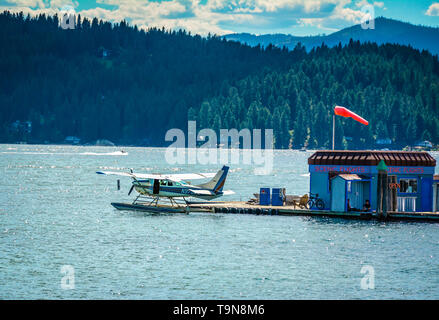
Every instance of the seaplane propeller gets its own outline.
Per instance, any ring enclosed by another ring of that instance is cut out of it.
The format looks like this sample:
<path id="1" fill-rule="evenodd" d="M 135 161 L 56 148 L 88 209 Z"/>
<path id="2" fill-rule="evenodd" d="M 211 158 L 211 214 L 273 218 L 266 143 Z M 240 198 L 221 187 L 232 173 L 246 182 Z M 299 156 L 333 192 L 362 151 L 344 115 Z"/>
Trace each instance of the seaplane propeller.
<path id="1" fill-rule="evenodd" d="M 128 196 L 131 194 L 134 188 L 134 185 L 132 185 L 128 193 Z"/>

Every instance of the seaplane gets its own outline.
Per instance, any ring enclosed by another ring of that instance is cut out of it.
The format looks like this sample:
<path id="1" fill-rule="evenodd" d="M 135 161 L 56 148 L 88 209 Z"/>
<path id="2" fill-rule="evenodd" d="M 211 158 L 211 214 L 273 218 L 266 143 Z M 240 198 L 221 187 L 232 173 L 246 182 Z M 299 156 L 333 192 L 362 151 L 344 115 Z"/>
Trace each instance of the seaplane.
<path id="1" fill-rule="evenodd" d="M 234 194 L 233 190 L 223 190 L 229 168 L 228 166 L 224 166 L 216 173 L 159 174 L 152 174 L 134 173 L 131 168 L 130 172 L 98 171 L 97 174 L 123 176 L 132 178 L 132 184 L 128 194 L 129 196 L 134 189 L 138 194 L 131 204 L 121 203 L 111 203 L 116 209 L 123 210 L 141 210 L 157 212 L 175 212 L 175 209 L 185 208 L 186 212 L 188 203 L 187 199 L 192 197 L 204 200 L 211 200 L 226 195 Z M 207 178 L 212 178 L 207 182 L 194 185 L 189 181 Z M 168 206 L 159 205 L 159 200 L 168 200 Z"/>

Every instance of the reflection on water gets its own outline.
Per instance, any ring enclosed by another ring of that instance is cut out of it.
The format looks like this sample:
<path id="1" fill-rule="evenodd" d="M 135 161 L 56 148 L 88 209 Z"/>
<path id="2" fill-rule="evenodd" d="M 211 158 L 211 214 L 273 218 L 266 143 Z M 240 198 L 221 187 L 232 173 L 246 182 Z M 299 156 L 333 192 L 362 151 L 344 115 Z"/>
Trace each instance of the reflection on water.
<path id="1" fill-rule="evenodd" d="M 96 175 L 99 170 L 130 170 L 152 172 L 216 172 L 222 165 L 169 165 L 164 162 L 164 148 L 124 148 L 128 155 L 120 154 L 120 148 L 111 147 L 0 145 L 0 298 L 37 299 L 53 298 L 190 299 L 262 298 L 271 299 L 316 298 L 330 299 L 353 298 L 408 298 L 439 299 L 439 224 L 363 221 L 326 218 L 235 215 L 203 213 L 162 215 L 115 210 L 109 202 L 132 200 L 127 195 L 131 181 L 121 178 L 121 190 L 117 191 L 115 178 Z M 286 187 L 288 194 L 303 194 L 308 191 L 307 160 L 311 152 L 275 151 L 274 172 L 268 176 L 254 176 L 251 165 L 232 165 L 225 187 L 236 192 L 228 200 L 246 200 L 261 187 Z M 361 290 L 361 268 L 367 264 L 375 269 L 375 290 Z M 75 289 L 63 291 L 61 267 L 66 265 L 74 267 Z"/>

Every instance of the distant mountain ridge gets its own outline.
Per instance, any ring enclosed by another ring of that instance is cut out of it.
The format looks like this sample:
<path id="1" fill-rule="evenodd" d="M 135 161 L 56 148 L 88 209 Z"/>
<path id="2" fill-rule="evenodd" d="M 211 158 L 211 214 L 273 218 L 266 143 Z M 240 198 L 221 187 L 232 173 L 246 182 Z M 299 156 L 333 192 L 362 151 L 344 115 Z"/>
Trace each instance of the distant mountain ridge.
<path id="1" fill-rule="evenodd" d="M 109 140 L 118 145 L 169 146 L 170 129 L 178 128 L 187 133 L 188 121 L 197 121 L 197 129 L 210 128 L 220 137 L 221 129 L 272 129 L 274 147 L 278 149 L 329 149 L 332 144 L 332 118 L 334 105 L 346 106 L 369 121 L 368 127 L 342 117 L 336 120 L 335 149 L 366 149 L 386 147 L 398 149 L 428 140 L 437 146 L 439 139 L 439 56 L 400 45 L 352 42 L 340 47 L 321 46 L 308 52 L 301 46 L 286 50 L 273 46 L 255 47 L 213 36 L 205 38 L 185 32 L 153 28 L 145 31 L 129 25 L 124 21 L 115 24 L 97 19 L 79 18 L 74 29 L 61 29 L 57 15 L 41 15 L 33 17 L 6 11 L 0 14 L 0 43 L 8 44 L 0 48 L 0 142 L 96 144 L 97 140 Z"/>
<path id="2" fill-rule="evenodd" d="M 256 35 L 245 33 L 231 34 L 224 36 L 225 39 L 245 43 L 251 46 L 255 46 L 259 44 L 265 47 L 271 44 L 280 47 L 284 46 L 292 50 L 299 42 L 309 50 L 324 43 L 330 47 L 336 46 L 340 43 L 343 45 L 347 44 L 351 38 L 356 41 L 365 42 L 374 42 L 378 44 L 388 43 L 404 45 L 409 45 L 415 49 L 424 50 L 428 50 L 433 54 L 439 54 L 439 28 L 418 26 L 408 23 L 382 17 L 375 19 L 375 29 L 363 29 L 360 24 L 349 27 L 328 35 L 318 36 L 297 36 L 282 34 L 274 34 Z"/>

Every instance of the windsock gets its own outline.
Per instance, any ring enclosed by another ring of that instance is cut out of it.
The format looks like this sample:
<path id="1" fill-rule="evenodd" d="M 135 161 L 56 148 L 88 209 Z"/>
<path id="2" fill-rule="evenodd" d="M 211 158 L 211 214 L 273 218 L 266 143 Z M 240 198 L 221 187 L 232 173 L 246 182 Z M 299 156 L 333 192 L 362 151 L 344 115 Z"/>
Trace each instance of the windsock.
<path id="1" fill-rule="evenodd" d="M 359 122 L 365 125 L 368 125 L 368 121 L 366 121 L 366 120 L 355 113 L 344 107 L 338 106 L 337 105 L 334 109 L 334 113 L 337 115 L 345 117 L 350 117 Z"/>

